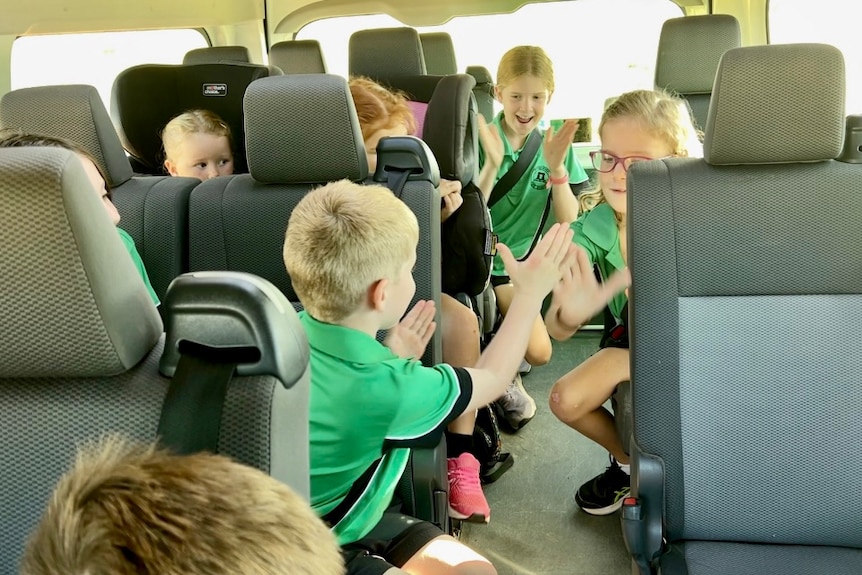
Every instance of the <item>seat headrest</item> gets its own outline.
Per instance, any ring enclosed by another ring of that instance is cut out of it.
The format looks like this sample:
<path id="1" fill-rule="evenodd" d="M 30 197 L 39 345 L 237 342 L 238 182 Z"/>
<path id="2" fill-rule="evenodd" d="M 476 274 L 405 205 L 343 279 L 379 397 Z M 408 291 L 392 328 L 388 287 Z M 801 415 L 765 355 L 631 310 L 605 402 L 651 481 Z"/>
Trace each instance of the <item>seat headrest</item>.
<path id="1" fill-rule="evenodd" d="M 729 49 L 741 46 L 739 23 L 733 15 L 717 14 L 675 18 L 665 21 L 661 31 L 655 70 L 655 86 L 683 95 L 700 94 L 709 94 L 712 90 L 719 61 L 723 53 Z"/>
<path id="2" fill-rule="evenodd" d="M 309 359 L 309 349 L 304 330 L 293 307 L 282 292 L 268 281 L 253 274 L 227 271 L 208 271 L 183 274 L 174 279 L 165 296 L 166 340 L 159 371 L 169 377 L 173 376 L 180 357 L 179 342 L 184 340 L 212 347 L 233 346 L 248 346 L 258 350 L 259 356 L 256 362 L 239 364 L 236 372 L 240 375 L 274 375 L 286 386 L 295 383 L 307 368 Z"/>
<path id="3" fill-rule="evenodd" d="M 251 59 L 248 49 L 244 46 L 213 46 L 190 50 L 185 55 L 182 63 L 186 65 L 219 63 L 250 63 Z"/>
<path id="4" fill-rule="evenodd" d="M 317 40 L 291 40 L 273 44 L 270 49 L 269 58 L 271 63 L 281 69 L 284 74 L 326 73 L 326 65 L 320 45 Z"/>
<path id="5" fill-rule="evenodd" d="M 475 85 L 475 78 L 466 74 L 455 74 L 441 78 L 429 102 L 425 115 L 425 127 L 422 137 L 432 151 L 438 163 L 441 178 L 460 181 L 464 187 L 477 176 L 478 160 L 478 113 L 476 101 L 472 91 Z"/>
<path id="6" fill-rule="evenodd" d="M 843 55 L 836 47 L 824 44 L 785 44 L 745 47 L 728 50 L 721 59 L 715 81 L 705 130 L 704 159 L 711 164 L 760 164 L 818 161 L 837 158 L 841 151 L 844 134 L 845 112 L 845 75 Z"/>
<path id="7" fill-rule="evenodd" d="M 107 110 L 95 87 L 87 85 L 59 85 L 25 88 L 6 93 L 0 101 L 0 127 L 14 129 L 22 132 L 63 138 L 79 144 L 92 155 L 108 178 L 110 187 L 115 187 L 130 179 L 133 174 L 130 164 Z"/>
<path id="8" fill-rule="evenodd" d="M 162 333 L 162 323 L 138 272 L 86 174 L 81 162 L 73 152 L 59 148 L 35 147 L 0 149 L 0 268 L 0 315 L 3 319 L 3 328 L 0 332 L 0 378 L 37 377 L 99 377 L 119 374 L 136 365 L 155 345 Z"/>
<path id="9" fill-rule="evenodd" d="M 430 33 L 423 33 L 419 35 L 428 74 L 437 75 L 448 75 L 458 73 L 458 69 L 455 51 L 451 36 L 445 32 L 432 32 Z"/>
<path id="10" fill-rule="evenodd" d="M 266 66 L 236 63 L 217 63 L 219 64 L 174 65 L 145 64 L 124 70 L 115 79 L 112 95 L 112 112 L 121 141 L 129 154 L 144 166 L 149 173 L 163 173 L 163 154 L 161 132 L 169 120 L 185 111 L 198 108 L 211 110 L 220 116 L 230 127 L 234 142 L 234 163 L 236 172 L 246 172 L 243 138 L 242 98 L 246 88 L 254 80 L 270 75 L 270 71 Z"/>
<path id="11" fill-rule="evenodd" d="M 474 77 L 477 84 L 493 84 L 494 81 L 490 71 L 485 66 L 477 66 L 467 66 L 466 73 Z"/>
<path id="12" fill-rule="evenodd" d="M 378 81 L 384 81 L 391 78 L 403 76 L 425 75 L 427 71 L 419 34 L 415 29 L 407 27 L 371 29 L 354 32 L 349 38 L 349 76 L 365 76 Z"/>
<path id="13" fill-rule="evenodd" d="M 355 107 L 346 79 L 342 76 L 327 74 L 298 74 L 269 77 L 257 80 L 248 87 L 244 100 L 244 108 L 246 131 L 246 150 L 250 172 L 254 179 L 266 183 L 321 183 L 345 178 L 355 181 L 366 180 L 368 168 L 363 140 Z"/>

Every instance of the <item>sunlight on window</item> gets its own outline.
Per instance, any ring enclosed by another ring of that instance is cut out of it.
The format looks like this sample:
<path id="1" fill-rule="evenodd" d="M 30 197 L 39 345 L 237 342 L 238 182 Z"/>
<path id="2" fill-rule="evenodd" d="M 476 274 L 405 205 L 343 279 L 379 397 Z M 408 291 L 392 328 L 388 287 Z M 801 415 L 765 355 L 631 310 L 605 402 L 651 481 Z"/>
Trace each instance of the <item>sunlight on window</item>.
<path id="1" fill-rule="evenodd" d="M 859 41 L 859 21 L 858 16 L 862 16 L 862 8 L 857 0 L 820 0 L 813 4 L 804 0 L 770 0 L 768 17 L 769 27 L 769 42 L 774 44 L 806 42 L 825 43 L 833 45 L 842 51 L 845 59 L 846 81 L 846 114 L 862 114 L 862 78 L 856 71 L 862 69 L 862 45 Z"/>
<path id="2" fill-rule="evenodd" d="M 179 64 L 188 50 L 208 46 L 206 38 L 198 30 L 162 30 L 28 36 L 20 37 L 13 43 L 11 61 L 11 89 L 45 85 L 68 84 L 88 84 L 96 87 L 106 106 L 110 110 L 110 97 L 112 85 L 117 74 L 128 67 L 145 63 Z"/>
<path id="3" fill-rule="evenodd" d="M 679 7 L 669 0 L 578 0 L 529 4 L 510 14 L 458 17 L 441 26 L 417 28 L 421 32 L 447 31 L 453 38 L 459 70 L 463 72 L 468 65 L 485 66 L 495 77 L 497 64 L 505 51 L 517 45 L 539 45 L 547 51 L 555 66 L 556 91 L 547 111 L 546 118 L 593 117 L 595 126 L 607 98 L 632 89 L 653 87 L 655 62 L 661 28 L 665 20 L 684 15 Z M 390 16 L 380 14 L 326 19 L 310 23 L 299 31 L 298 38 L 319 40 L 331 73 L 347 75 L 349 36 L 356 30 L 404 25 Z"/>

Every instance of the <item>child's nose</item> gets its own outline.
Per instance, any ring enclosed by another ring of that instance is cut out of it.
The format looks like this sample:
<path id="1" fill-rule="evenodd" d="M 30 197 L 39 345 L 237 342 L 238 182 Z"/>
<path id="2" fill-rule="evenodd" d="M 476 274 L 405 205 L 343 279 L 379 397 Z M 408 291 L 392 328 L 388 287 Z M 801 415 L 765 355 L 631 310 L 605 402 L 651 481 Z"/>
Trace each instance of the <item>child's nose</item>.
<path id="1" fill-rule="evenodd" d="M 211 165 L 207 167 L 206 175 L 206 179 L 210 179 L 218 176 L 218 171 L 216 167 L 217 166 Z"/>

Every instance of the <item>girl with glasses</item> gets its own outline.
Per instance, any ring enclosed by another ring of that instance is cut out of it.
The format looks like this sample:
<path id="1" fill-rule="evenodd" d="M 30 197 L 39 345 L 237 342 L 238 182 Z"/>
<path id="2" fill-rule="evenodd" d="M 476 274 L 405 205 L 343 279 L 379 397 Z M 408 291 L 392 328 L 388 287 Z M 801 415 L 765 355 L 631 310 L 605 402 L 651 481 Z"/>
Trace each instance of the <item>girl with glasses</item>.
<path id="1" fill-rule="evenodd" d="M 699 141 L 687 103 L 662 91 L 638 90 L 620 95 L 606 109 L 598 126 L 602 149 L 591 154 L 593 165 L 598 172 L 598 188 L 580 195 L 579 200 L 584 212 L 571 226 L 574 232 L 573 241 L 584 249 L 581 269 L 583 273 L 599 272 L 603 281 L 627 273 L 626 184 L 628 170 L 635 163 L 675 156 L 699 155 Z M 605 516 L 618 510 L 629 491 L 629 458 L 626 447 L 618 434 L 613 415 L 602 406 L 613 394 L 618 384 L 629 380 L 629 360 L 626 295 L 620 292 L 609 303 L 605 311 L 605 330 L 600 345 L 600 350 L 557 381 L 551 391 L 549 401 L 550 409 L 558 419 L 610 451 L 611 464 L 606 471 L 585 483 L 577 491 L 575 501 L 586 513 Z M 582 300 L 587 294 L 576 291 L 571 277 L 563 277 L 544 320 L 549 334 L 560 341 L 569 337 L 581 326 L 568 318 L 583 317 L 576 314 Z"/>

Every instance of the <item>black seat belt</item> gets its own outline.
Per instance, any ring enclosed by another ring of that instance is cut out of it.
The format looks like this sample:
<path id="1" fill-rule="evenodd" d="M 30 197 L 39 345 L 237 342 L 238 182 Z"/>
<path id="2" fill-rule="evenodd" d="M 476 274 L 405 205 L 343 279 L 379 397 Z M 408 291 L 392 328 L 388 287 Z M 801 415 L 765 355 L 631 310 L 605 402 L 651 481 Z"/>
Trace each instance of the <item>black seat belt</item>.
<path id="1" fill-rule="evenodd" d="M 238 346 L 216 347 L 182 339 L 177 345 L 181 355 L 164 401 L 158 429 L 161 444 L 179 454 L 189 454 L 204 451 L 217 453 L 218 441 L 223 408 L 228 386 L 236 370 L 237 365 L 243 363 L 254 363 L 260 360 L 260 350 L 252 346 Z"/>

